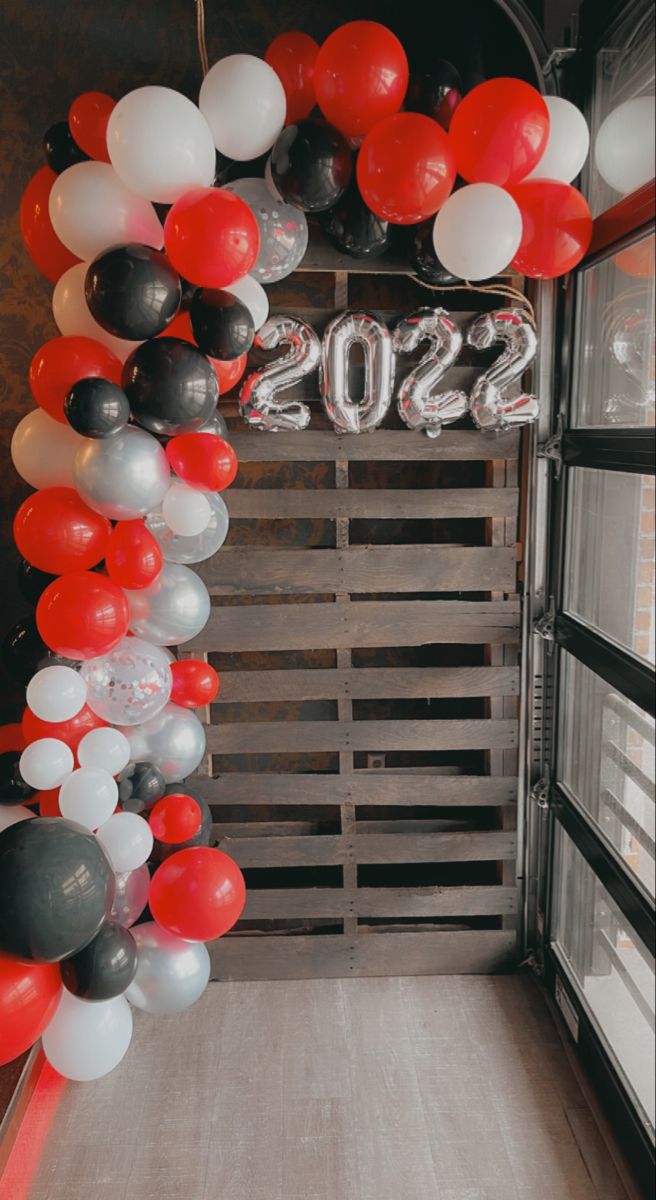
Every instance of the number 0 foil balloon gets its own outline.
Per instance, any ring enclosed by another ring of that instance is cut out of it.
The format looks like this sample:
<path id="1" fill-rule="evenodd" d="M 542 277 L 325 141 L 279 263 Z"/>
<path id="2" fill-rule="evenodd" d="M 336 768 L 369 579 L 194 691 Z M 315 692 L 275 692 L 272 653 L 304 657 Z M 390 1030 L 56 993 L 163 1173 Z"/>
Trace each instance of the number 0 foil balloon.
<path id="1" fill-rule="evenodd" d="M 519 309 L 503 309 L 477 317 L 467 332 L 467 344 L 479 350 L 485 350 L 500 342 L 505 345 L 504 351 L 494 364 L 477 380 L 471 392 L 470 401 L 472 418 L 479 429 L 497 431 L 532 423 L 539 415 L 539 401 L 531 394 L 508 395 L 508 390 L 513 382 L 519 378 L 534 360 L 537 350 L 537 334 L 533 325 Z"/>
<path id="2" fill-rule="evenodd" d="M 277 316 L 266 321 L 255 338 L 257 348 L 274 349 L 281 345 L 288 345 L 290 349 L 287 353 L 248 376 L 241 388 L 239 406 L 241 414 L 248 424 L 263 431 L 273 432 L 303 430 L 309 425 L 311 413 L 308 405 L 296 400 L 278 401 L 277 395 L 314 371 L 320 365 L 321 345 L 315 332 L 302 320 L 292 317 Z"/>
<path id="3" fill-rule="evenodd" d="M 324 408 L 338 433 L 362 433 L 372 431 L 381 424 L 390 406 L 394 379 L 394 359 L 391 333 L 376 317 L 365 311 L 347 311 L 334 318 L 326 328 L 322 345 L 322 400 Z M 365 367 L 363 400 L 354 402 L 349 396 L 348 373 L 350 352 L 355 343 L 363 347 Z"/>
<path id="4" fill-rule="evenodd" d="M 457 326 L 445 310 L 422 307 L 399 321 L 393 336 L 394 351 L 402 354 L 413 353 L 424 340 L 430 343 L 428 350 L 400 386 L 398 394 L 398 411 L 405 424 L 411 429 L 424 430 L 429 437 L 436 438 L 444 425 L 461 419 L 468 412 L 468 395 L 460 390 L 436 392 L 438 383 L 453 364 L 461 350 L 462 336 Z"/>

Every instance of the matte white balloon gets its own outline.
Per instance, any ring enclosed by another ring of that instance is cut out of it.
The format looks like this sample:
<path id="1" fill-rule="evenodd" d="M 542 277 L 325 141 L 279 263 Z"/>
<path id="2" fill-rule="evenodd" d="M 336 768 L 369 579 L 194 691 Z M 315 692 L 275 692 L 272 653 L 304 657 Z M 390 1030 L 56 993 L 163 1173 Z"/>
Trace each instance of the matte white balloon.
<path id="1" fill-rule="evenodd" d="M 212 132 L 198 107 L 178 91 L 161 86 L 144 86 L 129 93 L 118 101 L 110 116 L 107 131 L 107 146 L 112 164 L 117 174 L 132 191 L 155 202 L 171 204 L 194 187 L 211 185 L 214 179 L 216 158 Z"/>
<path id="2" fill-rule="evenodd" d="M 436 217 L 433 237 L 436 254 L 446 270 L 458 278 L 468 280 L 482 280 L 494 277 L 508 267 L 519 247 L 522 234 L 522 220 L 520 210 L 514 199 L 503 188 L 487 183 L 477 183 L 463 187 L 449 197 Z"/>
<path id="3" fill-rule="evenodd" d="M 188 564 L 204 561 L 217 552 L 226 539 L 229 527 L 229 515 L 225 502 L 219 494 L 209 493 L 207 498 L 211 511 L 210 521 L 205 530 L 195 537 L 181 536 L 174 533 L 165 520 L 161 510 L 151 511 L 146 518 L 146 524 L 159 543 L 166 562 Z"/>
<path id="4" fill-rule="evenodd" d="M 122 873 L 132 871 L 143 865 L 150 855 L 153 845 L 153 836 L 149 823 L 137 814 L 129 812 L 120 812 L 112 815 L 97 831 L 97 838 L 110 861 L 115 872 Z"/>
<path id="5" fill-rule="evenodd" d="M 179 645 L 193 638 L 204 628 L 210 613 L 210 600 L 205 583 L 187 567 L 179 564 L 165 563 L 156 580 L 146 588 L 135 590 L 124 589 L 130 608 L 130 631 L 157 645 Z"/>
<path id="6" fill-rule="evenodd" d="M 613 189 L 623 195 L 627 195 L 652 180 L 656 171 L 656 96 L 648 95 L 627 100 L 611 112 L 605 119 L 598 132 L 595 145 L 595 164 L 604 181 Z"/>
<path id="7" fill-rule="evenodd" d="M 45 721 L 56 722 L 69 720 L 80 712 L 86 701 L 86 685 L 78 672 L 69 667 L 57 665 L 41 669 L 28 683 L 26 694 L 27 705 L 37 717 Z"/>
<path id="8" fill-rule="evenodd" d="M 66 271 L 57 282 L 53 291 L 52 306 L 55 323 L 62 335 L 90 337 L 104 345 L 123 362 L 142 343 L 119 338 L 114 336 L 100 326 L 88 309 L 85 294 L 85 280 L 89 264 L 84 262 L 75 264 Z M 69 428 L 63 426 L 57 421 L 58 428 Z"/>
<path id="9" fill-rule="evenodd" d="M 21 821 L 35 817 L 37 815 L 21 805 L 10 806 L 6 805 L 0 805 L 0 832 Z"/>
<path id="10" fill-rule="evenodd" d="M 230 286 L 224 289 L 237 297 L 249 310 L 253 318 L 255 332 L 259 330 L 267 319 L 269 312 L 269 301 L 265 290 L 252 275 L 247 275 Z"/>
<path id="11" fill-rule="evenodd" d="M 59 805 L 62 816 L 74 821 L 90 830 L 96 829 L 110 818 L 118 803 L 118 787 L 112 775 L 106 770 L 99 767 L 82 766 L 70 774 L 62 784 L 59 794 Z"/>
<path id="12" fill-rule="evenodd" d="M 29 786 L 37 790 L 49 790 L 60 786 L 73 770 L 74 764 L 73 754 L 68 745 L 58 739 L 45 737 L 37 740 L 26 747 L 19 761 L 19 771 L 22 778 Z"/>
<path id="13" fill-rule="evenodd" d="M 61 1076 L 76 1081 L 88 1081 L 101 1078 L 115 1068 L 126 1054 L 131 1041 L 133 1026 L 132 1010 L 123 996 L 100 1002 L 85 1002 L 74 996 L 64 987 L 56 1013 L 43 1034 L 43 1049 L 48 1062 Z"/>
<path id="14" fill-rule="evenodd" d="M 163 775 L 167 783 L 179 782 L 185 779 L 195 771 L 204 755 L 206 747 L 205 729 L 192 710 L 169 703 L 156 717 L 142 725 L 122 728 L 130 743 L 132 761 L 151 762 Z"/>
<path id="15" fill-rule="evenodd" d="M 549 111 L 550 126 L 546 147 L 539 162 L 526 178 L 530 179 L 537 178 L 552 179 L 570 183 L 579 175 L 588 155 L 590 143 L 590 133 L 584 114 L 573 104 L 564 98 L 553 96 L 545 96 L 544 100 Z"/>
<path id="16" fill-rule="evenodd" d="M 199 107 L 210 127 L 216 148 L 225 155 L 237 161 L 246 161 L 257 158 L 272 147 L 284 125 L 286 113 L 286 99 L 284 89 L 277 74 L 264 60 L 248 54 L 234 54 L 220 60 L 211 67 L 202 84 L 199 97 Z"/>
<path id="17" fill-rule="evenodd" d="M 159 250 L 163 243 L 163 229 L 152 204 L 128 189 L 110 164 L 90 160 L 75 164 L 58 176 L 53 185 L 49 199 L 49 215 L 56 234 L 66 247 L 82 260 L 91 260 L 110 247 L 133 242 L 144 244 Z"/>
<path id="18" fill-rule="evenodd" d="M 187 537 L 193 537 L 203 533 L 210 521 L 212 512 L 206 495 L 178 481 L 173 481 L 162 502 L 162 514 L 169 528 L 176 534 Z"/>
<path id="19" fill-rule="evenodd" d="M 81 437 L 68 425 L 54 420 L 40 407 L 24 416 L 15 429 L 11 441 L 11 456 L 16 471 L 30 486 L 39 489 L 50 487 L 74 487 L 73 472 L 73 461 L 78 450 L 88 440 Z"/>
<path id="20" fill-rule="evenodd" d="M 109 653 L 86 661 L 82 664 L 81 673 L 87 685 L 87 703 L 94 713 L 109 723 L 120 725 L 134 725 L 149 719 L 162 709 L 169 699 L 172 686 L 172 678 L 168 660 L 159 647 L 137 637 L 126 637 Z"/>
<path id="21" fill-rule="evenodd" d="M 113 776 L 119 774 L 130 761 L 130 746 L 128 740 L 119 730 L 108 727 L 99 727 L 88 732 L 80 741 L 77 751 L 77 756 L 80 767 L 96 767 L 108 772 Z"/>
<path id="22" fill-rule="evenodd" d="M 73 471 L 75 487 L 87 504 L 96 511 L 113 520 L 137 519 L 161 504 L 170 483 L 170 470 L 165 453 L 157 439 L 146 431 L 132 426 L 126 426 L 110 438 L 98 439 L 81 439 L 81 445 L 75 457 Z"/>
<path id="23" fill-rule="evenodd" d="M 210 973 L 210 957 L 204 942 L 188 942 L 174 936 L 163 929 L 154 922 L 145 922 L 132 930 L 138 951 L 138 965 L 135 977 L 124 994 L 135 1007 L 152 1014 L 168 1014 L 183 1011 L 198 1000 L 207 987 Z"/>

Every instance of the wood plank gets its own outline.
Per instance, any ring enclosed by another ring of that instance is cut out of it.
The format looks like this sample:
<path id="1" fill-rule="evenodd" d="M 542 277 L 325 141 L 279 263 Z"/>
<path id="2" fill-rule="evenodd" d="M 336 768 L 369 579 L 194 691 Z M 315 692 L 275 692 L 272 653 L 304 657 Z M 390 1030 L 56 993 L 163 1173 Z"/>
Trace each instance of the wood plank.
<path id="1" fill-rule="evenodd" d="M 512 832 L 492 830 L 457 833 L 396 835 L 392 834 L 357 834 L 352 837 L 336 835 L 247 838 L 221 838 L 221 824 L 213 825 L 213 834 L 219 840 L 220 848 L 243 868 L 342 865 L 353 862 L 360 864 L 396 864 L 486 861 L 513 859 L 516 852 L 516 836 Z"/>
<path id="2" fill-rule="evenodd" d="M 341 549 L 301 549 L 279 550 L 224 547 L 221 552 L 199 565 L 199 573 L 212 595 L 295 593 L 458 592 L 475 592 L 495 590 L 511 593 L 516 587 L 516 556 L 513 547 L 500 547 L 424 545 L 395 546 L 360 546 Z"/>
<path id="3" fill-rule="evenodd" d="M 429 721 L 418 720 L 386 721 L 292 721 L 220 723 L 207 729 L 207 748 L 212 754 L 312 752 L 398 750 L 450 750 L 503 748 L 517 745 L 517 724 L 516 720 L 464 719 L 452 721 L 437 719 Z"/>
<path id="4" fill-rule="evenodd" d="M 410 646 L 443 643 L 477 644 L 498 644 L 518 640 L 519 604 L 512 600 L 502 602 L 442 601 L 374 601 L 271 605 L 243 605 L 232 607 L 213 607 L 205 628 L 186 644 L 186 649 L 214 650 L 224 652 L 297 649 L 341 649 L 392 646 Z"/>
<path id="5" fill-rule="evenodd" d="M 213 779 L 198 775 L 189 780 L 189 785 L 211 804 L 232 805 L 338 805 L 348 801 L 360 806 L 405 806 L 466 807 L 516 805 L 517 781 L 515 777 L 460 776 L 432 775 L 426 777 L 399 775 L 390 770 L 358 773 L 348 778 L 341 778 L 337 775 L 227 773 Z"/>
<path id="6" fill-rule="evenodd" d="M 415 490 L 338 489 L 268 489 L 231 487 L 222 494 L 232 519 L 255 518 L 262 520 L 300 518 L 334 519 L 338 517 L 398 520 L 402 519 L 514 517 L 518 506 L 518 489 L 471 488 L 465 489 L 428 488 Z"/>
<path id="7" fill-rule="evenodd" d="M 497 696 L 518 695 L 520 671 L 516 668 L 464 667 L 460 668 L 380 668 L 324 669 L 221 672 L 221 689 L 215 703 L 282 701 L 288 699 L 310 699 L 425 698 Z"/>
<path id="8" fill-rule="evenodd" d="M 443 431 L 438 439 L 433 440 L 412 432 L 379 430 L 365 434 L 336 435 L 333 431 L 321 432 L 304 431 L 290 434 L 275 434 L 252 430 L 231 433 L 231 443 L 241 462 L 333 461 L 340 460 L 363 461 L 415 461 L 419 460 L 462 461 L 486 461 L 517 457 L 519 438 L 517 430 L 491 435 L 478 431 Z"/>
<path id="9" fill-rule="evenodd" d="M 243 919 L 330 918 L 338 919 L 350 916 L 369 917 L 396 917 L 447 916 L 462 917 L 516 913 L 518 905 L 518 893 L 515 888 L 495 886 L 394 888 L 358 888 L 248 889 Z"/>

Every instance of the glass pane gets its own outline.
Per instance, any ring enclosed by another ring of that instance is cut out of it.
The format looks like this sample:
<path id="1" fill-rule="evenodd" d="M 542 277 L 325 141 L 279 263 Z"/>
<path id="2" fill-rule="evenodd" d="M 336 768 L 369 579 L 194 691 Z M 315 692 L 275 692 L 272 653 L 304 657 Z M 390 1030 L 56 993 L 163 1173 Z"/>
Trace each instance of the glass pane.
<path id="1" fill-rule="evenodd" d="M 558 824 L 556 828 L 553 939 L 569 969 L 587 1009 L 618 1068 L 652 1126 L 655 1118 L 654 1069 L 654 961 L 635 932 L 564 830 Z"/>
<path id="2" fill-rule="evenodd" d="M 647 662 L 654 663 L 655 639 L 654 596 L 654 561 L 655 481 L 653 476 L 575 467 L 569 474 L 567 558 L 564 591 L 565 609 Z"/>
<path id="3" fill-rule="evenodd" d="M 652 234 L 627 246 L 585 271 L 580 277 L 578 300 L 578 371 L 574 381 L 572 423 L 577 426 L 594 427 L 613 425 L 619 427 L 654 425 L 655 373 L 655 240 Z"/>
<path id="4" fill-rule="evenodd" d="M 654 720 L 611 688 L 607 683 L 567 653 L 561 653 L 560 756 L 557 777 L 585 809 L 632 873 L 636 875 L 653 896 L 655 888 Z"/>

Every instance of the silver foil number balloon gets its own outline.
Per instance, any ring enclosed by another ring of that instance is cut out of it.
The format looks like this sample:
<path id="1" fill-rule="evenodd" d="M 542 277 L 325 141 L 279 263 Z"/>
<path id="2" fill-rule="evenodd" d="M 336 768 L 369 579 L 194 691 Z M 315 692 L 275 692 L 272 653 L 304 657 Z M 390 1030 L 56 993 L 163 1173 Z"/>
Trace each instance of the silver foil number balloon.
<path id="1" fill-rule="evenodd" d="M 311 413 L 308 405 L 296 400 L 278 400 L 277 395 L 317 369 L 321 354 L 321 345 L 316 334 L 307 323 L 295 317 L 275 316 L 266 321 L 255 337 L 255 346 L 268 350 L 284 345 L 291 347 L 287 353 L 248 376 L 241 388 L 239 405 L 241 414 L 248 424 L 263 431 L 273 432 L 303 430 L 309 425 Z"/>
<path id="2" fill-rule="evenodd" d="M 205 729 L 193 711 L 169 702 L 154 718 L 138 726 L 121 727 L 120 731 L 127 737 L 130 744 L 132 762 L 149 763 L 157 768 L 167 783 L 180 782 L 196 770 L 205 752 L 206 744 Z"/>
<path id="3" fill-rule="evenodd" d="M 519 378 L 533 361 L 537 351 L 537 335 L 534 326 L 520 309 L 500 309 L 488 314 L 483 314 L 474 320 L 467 333 L 467 344 L 479 350 L 488 349 L 498 342 L 505 344 L 505 349 L 497 360 L 475 383 L 470 396 L 470 405 L 472 417 L 477 427 L 483 430 L 498 431 L 535 422 L 539 412 L 539 402 L 534 395 L 521 393 L 514 395 L 508 393 L 512 383 Z"/>
<path id="4" fill-rule="evenodd" d="M 337 433 L 362 433 L 372 431 L 381 424 L 390 406 L 394 379 L 394 358 L 391 333 L 374 315 L 364 311 L 347 311 L 334 318 L 325 329 L 322 346 L 322 404 Z M 356 401 L 350 399 L 348 381 L 349 358 L 352 347 L 357 344 L 362 345 L 364 356 L 364 391 L 362 400 Z"/>
<path id="5" fill-rule="evenodd" d="M 462 336 L 457 326 L 444 308 L 421 307 L 399 321 L 393 336 L 393 347 L 396 353 L 405 354 L 415 352 L 422 342 L 429 341 L 429 348 L 416 366 L 411 370 L 399 388 L 397 405 L 401 418 L 410 429 L 424 430 L 429 437 L 436 438 L 444 425 L 461 419 L 468 411 L 469 403 L 467 394 L 460 390 L 436 391 L 439 382 L 457 358 L 462 346 Z"/>
<path id="6" fill-rule="evenodd" d="M 159 927 L 155 922 L 146 922 L 131 930 L 138 949 L 138 963 L 136 975 L 125 994 L 130 1003 L 136 1007 L 152 1014 L 169 1014 L 179 1012 L 189 1007 L 202 995 L 209 981 L 210 969 L 210 959 L 205 943 L 183 941 Z"/>
<path id="7" fill-rule="evenodd" d="M 210 598 L 204 583 L 192 570 L 183 565 L 165 562 L 157 579 L 147 587 L 139 590 L 124 590 L 130 607 L 130 631 L 151 642 L 156 646 L 179 645 L 193 638 L 204 628 L 210 613 Z"/>
<path id="8" fill-rule="evenodd" d="M 229 515 L 225 502 L 219 493 L 206 493 L 206 498 L 210 506 L 211 514 L 209 524 L 200 534 L 189 536 L 175 534 L 165 520 L 160 507 L 146 516 L 146 525 L 160 544 L 165 562 L 184 564 L 194 564 L 205 560 L 215 554 L 225 541 L 229 527 Z"/>
<path id="9" fill-rule="evenodd" d="M 136 725 L 156 715 L 169 700 L 172 684 L 169 661 L 161 649 L 137 637 L 126 637 L 108 654 L 82 662 L 80 673 L 87 687 L 87 703 L 94 713 L 109 723 L 124 725 Z"/>

